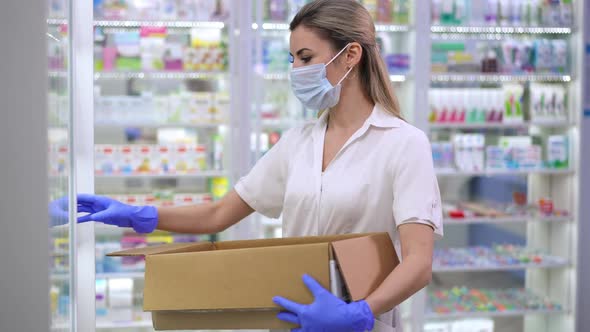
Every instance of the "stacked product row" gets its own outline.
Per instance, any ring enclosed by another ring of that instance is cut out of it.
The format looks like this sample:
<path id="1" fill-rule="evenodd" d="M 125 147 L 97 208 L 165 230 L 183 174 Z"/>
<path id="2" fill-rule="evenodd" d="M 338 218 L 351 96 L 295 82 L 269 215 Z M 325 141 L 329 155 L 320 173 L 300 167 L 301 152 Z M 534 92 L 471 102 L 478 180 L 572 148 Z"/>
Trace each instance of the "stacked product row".
<path id="1" fill-rule="evenodd" d="M 513 192 L 513 202 L 509 203 L 488 202 L 482 202 L 462 201 L 454 204 L 448 203 L 443 204 L 443 209 L 446 220 L 460 221 L 462 219 L 472 220 L 478 218 L 486 218 L 490 220 L 497 219 L 520 218 L 521 220 L 543 218 L 549 219 L 552 218 L 566 218 L 572 215 L 567 210 L 556 207 L 553 200 L 549 198 L 541 198 L 536 203 L 527 204 L 526 194 L 519 192 Z"/>
<path id="2" fill-rule="evenodd" d="M 222 29 L 214 28 L 194 28 L 172 33 L 165 27 L 142 26 L 138 29 L 132 29 L 124 31 L 111 31 L 96 27 L 95 32 L 95 41 L 94 58 L 96 71 L 190 71 L 196 71 L 217 72 L 227 70 L 227 43 L 223 38 Z"/>
<path id="3" fill-rule="evenodd" d="M 573 10 L 572 0 L 554 0 L 550 1 L 540 0 L 432 0 L 432 22 L 436 25 L 440 24 L 447 25 L 474 25 L 503 26 L 530 26 L 534 27 L 543 26 L 547 26 L 551 27 L 562 26 L 568 27 L 572 26 L 574 13 Z"/>
<path id="4" fill-rule="evenodd" d="M 100 125 L 189 125 L 210 125 L 227 123 L 230 100 L 229 94 L 225 93 L 181 91 L 167 95 L 123 96 L 96 96 L 95 101 L 95 111 L 96 117 L 95 124 Z"/>
<path id="5" fill-rule="evenodd" d="M 530 85 L 514 84 L 506 84 L 499 88 L 473 89 L 429 89 L 430 112 L 429 119 L 430 123 L 473 124 L 484 124 L 501 123 L 512 124 L 523 123 L 528 120 L 534 123 L 562 123 L 568 121 L 567 108 L 568 110 L 566 89 L 563 85 L 531 83 Z"/>
<path id="6" fill-rule="evenodd" d="M 397 24 L 404 25 L 409 23 L 411 6 L 411 0 L 361 0 L 361 2 L 369 12 L 374 21 L 378 23 Z M 291 19 L 305 4 L 310 2 L 310 0 L 263 0 L 263 19 L 266 21 L 285 22 Z"/>
<path id="7" fill-rule="evenodd" d="M 442 316 L 446 314 L 470 313 L 473 314 L 508 314 L 512 313 L 516 314 L 528 311 L 557 311 L 562 310 L 562 306 L 527 290 L 519 289 L 470 289 L 466 287 L 455 287 L 449 290 L 432 290 L 428 292 L 428 297 L 427 314 L 439 314 Z"/>
<path id="8" fill-rule="evenodd" d="M 214 135 L 213 151 L 208 151 L 207 145 L 190 145 L 186 144 L 168 145 L 96 145 L 95 154 L 95 173 L 98 175 L 121 174 L 187 174 L 210 170 L 223 170 L 223 147 L 220 136 Z"/>
<path id="9" fill-rule="evenodd" d="M 434 253 L 433 270 L 458 269 L 458 268 L 465 269 L 474 268 L 485 269 L 504 268 L 514 266 L 519 266 L 524 264 L 537 265 L 562 265 L 567 262 L 562 258 L 549 255 L 539 250 L 531 250 L 524 247 L 509 245 L 497 245 L 490 247 L 480 246 L 465 248 L 436 249 Z"/>
<path id="10" fill-rule="evenodd" d="M 436 168 L 443 170 L 456 170 L 469 172 L 492 171 L 523 170 L 556 169 L 567 169 L 569 165 L 569 156 L 570 150 L 568 137 L 564 135 L 553 135 L 548 137 L 546 143 L 544 152 L 541 145 L 535 142 L 531 136 L 502 136 L 498 138 L 498 144 L 486 146 L 486 137 L 482 134 L 455 134 L 450 142 L 432 142 L 433 157 Z"/>
<path id="11" fill-rule="evenodd" d="M 513 74 L 536 73 L 569 73 L 569 45 L 565 39 L 541 39 L 508 39 L 497 41 L 480 41 L 476 40 L 454 41 L 432 41 L 432 72 L 439 73 L 451 72 L 456 73 L 472 72 Z"/>

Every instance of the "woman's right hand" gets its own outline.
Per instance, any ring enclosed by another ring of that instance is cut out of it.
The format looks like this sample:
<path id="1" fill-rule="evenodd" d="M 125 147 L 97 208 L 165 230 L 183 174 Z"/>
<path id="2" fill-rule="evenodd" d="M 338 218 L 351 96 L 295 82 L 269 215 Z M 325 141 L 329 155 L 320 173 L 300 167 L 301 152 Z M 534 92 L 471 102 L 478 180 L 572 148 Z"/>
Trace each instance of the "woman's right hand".
<path id="1" fill-rule="evenodd" d="M 90 213 L 77 218 L 79 223 L 91 221 L 95 221 L 120 227 L 128 227 L 132 228 L 138 233 L 151 233 L 156 229 L 158 222 L 158 212 L 155 206 L 134 206 L 125 204 L 113 199 L 104 196 L 85 194 L 79 194 L 77 197 L 77 208 L 79 212 Z"/>

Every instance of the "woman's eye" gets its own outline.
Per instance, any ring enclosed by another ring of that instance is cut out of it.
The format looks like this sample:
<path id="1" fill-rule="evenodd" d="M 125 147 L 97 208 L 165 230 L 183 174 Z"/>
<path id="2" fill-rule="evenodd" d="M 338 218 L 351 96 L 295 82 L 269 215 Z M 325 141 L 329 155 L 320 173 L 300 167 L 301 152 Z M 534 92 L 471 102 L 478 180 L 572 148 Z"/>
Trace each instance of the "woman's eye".
<path id="1" fill-rule="evenodd" d="M 301 58 L 301 61 L 304 63 L 308 63 L 311 59 L 311 57 L 303 57 L 305 58 Z"/>

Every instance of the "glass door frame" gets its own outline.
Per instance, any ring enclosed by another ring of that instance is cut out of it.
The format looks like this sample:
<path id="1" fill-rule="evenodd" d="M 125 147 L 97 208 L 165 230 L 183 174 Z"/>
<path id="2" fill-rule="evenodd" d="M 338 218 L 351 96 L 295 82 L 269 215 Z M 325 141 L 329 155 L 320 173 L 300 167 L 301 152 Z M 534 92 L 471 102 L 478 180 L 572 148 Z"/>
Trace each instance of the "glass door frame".
<path id="1" fill-rule="evenodd" d="M 70 60 L 69 73 L 71 81 L 70 101 L 72 143 L 71 150 L 73 154 L 71 188 L 74 194 L 70 201 L 76 202 L 75 193 L 94 193 L 94 100 L 93 96 L 94 86 L 94 69 L 93 48 L 94 44 L 93 7 L 93 1 L 82 1 L 70 0 L 69 8 L 70 18 L 70 30 L 68 35 L 70 39 Z M 94 223 L 79 224 L 72 222 L 74 230 L 71 234 L 73 264 L 71 270 L 76 272 L 73 277 L 71 300 L 74 306 L 72 311 L 73 331 L 87 332 L 95 330 L 95 248 Z M 70 220 L 76 220 L 76 209 L 70 209 Z"/>

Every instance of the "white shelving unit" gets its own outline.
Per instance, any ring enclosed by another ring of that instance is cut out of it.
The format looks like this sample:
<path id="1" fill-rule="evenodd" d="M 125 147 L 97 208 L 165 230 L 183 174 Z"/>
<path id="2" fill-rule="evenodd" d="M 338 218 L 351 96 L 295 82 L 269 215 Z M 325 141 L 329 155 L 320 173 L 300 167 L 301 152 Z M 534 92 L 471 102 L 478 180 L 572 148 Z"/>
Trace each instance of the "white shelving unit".
<path id="1" fill-rule="evenodd" d="M 545 316 L 550 315 L 549 318 L 553 318 L 554 315 L 560 315 L 567 314 L 570 312 L 563 310 L 514 310 L 516 311 L 498 312 L 468 312 L 448 314 L 441 314 L 433 313 L 424 315 L 427 320 L 447 320 L 451 319 L 472 318 L 482 318 L 486 317 L 490 318 L 511 317 L 518 317 Z"/>
<path id="2" fill-rule="evenodd" d="M 486 176 L 508 176 L 517 175 L 521 176 L 536 175 L 571 175 L 576 172 L 572 169 L 546 169 L 540 168 L 538 169 L 529 169 L 531 170 L 524 169 L 508 170 L 510 169 L 502 170 L 494 170 L 472 171 L 464 171 L 453 169 L 442 169 L 435 171 L 439 177 L 463 177 Z"/>
<path id="3" fill-rule="evenodd" d="M 445 34 L 449 33 L 458 34 L 506 34 L 510 35 L 517 34 L 533 35 L 537 34 L 544 35 L 570 35 L 574 29 L 570 27 L 539 27 L 517 26 L 456 26 L 439 25 L 431 27 L 431 33 L 440 33 Z"/>
<path id="4" fill-rule="evenodd" d="M 522 230 L 526 240 L 526 247 L 543 249 L 551 256 L 563 258 L 559 263 L 521 264 L 502 266 L 438 266 L 434 268 L 434 273 L 466 273 L 512 271 L 525 271 L 524 286 L 536 294 L 560 304 L 564 310 L 526 310 L 493 312 L 425 313 L 424 321 L 451 320 L 478 317 L 498 318 L 509 317 L 523 317 L 525 332 L 540 331 L 573 331 L 576 314 L 575 306 L 577 259 L 576 239 L 578 226 L 576 192 L 580 174 L 576 164 L 579 148 L 578 134 L 581 87 L 579 62 L 577 58 L 581 51 L 581 39 L 579 31 L 574 27 L 478 26 L 464 26 L 433 25 L 429 29 L 434 42 L 448 42 L 481 40 L 490 42 L 507 39 L 554 38 L 569 39 L 571 71 L 563 73 L 541 73 L 519 74 L 493 73 L 449 73 L 431 72 L 428 84 L 453 88 L 484 86 L 501 86 L 508 83 L 530 84 L 534 82 L 565 85 L 569 98 L 568 121 L 550 122 L 529 121 L 522 123 L 426 123 L 421 124 L 433 133 L 449 132 L 453 133 L 482 131 L 489 135 L 505 135 L 504 131 L 517 131 L 519 135 L 530 133 L 544 137 L 550 134 L 564 134 L 570 138 L 570 168 L 554 169 L 461 171 L 454 169 L 437 170 L 444 200 L 446 187 L 456 196 L 459 186 L 473 177 L 503 178 L 514 176 L 526 180 L 528 203 L 535 203 L 542 198 L 551 198 L 556 206 L 562 206 L 570 212 L 569 216 L 549 217 L 537 216 L 481 217 L 458 219 L 445 219 L 445 235 L 449 237 L 458 236 L 468 236 L 467 227 L 495 227 L 506 231 Z M 582 1 L 574 1 L 577 22 L 581 22 Z"/>
<path id="5" fill-rule="evenodd" d="M 530 122 L 516 123 L 501 123 L 503 122 L 495 123 L 432 123 L 428 125 L 431 130 L 457 129 L 466 130 L 493 129 L 527 129 L 532 127 L 547 128 L 567 128 L 574 125 L 568 121 L 557 121 L 553 122 L 539 121 L 528 121 Z"/>
<path id="6" fill-rule="evenodd" d="M 459 73 L 455 74 L 445 73 L 435 73 L 431 75 L 431 80 L 434 82 L 474 82 L 485 83 L 520 82 L 534 82 L 557 83 L 561 82 L 566 83 L 571 82 L 573 78 L 571 75 L 554 74 L 546 73 L 548 74 L 495 74 L 473 73 Z"/>
<path id="7" fill-rule="evenodd" d="M 464 218 L 448 218 L 444 220 L 444 225 L 459 225 L 482 224 L 504 224 L 527 223 L 542 223 L 561 224 L 565 225 L 573 220 L 573 217 L 548 217 L 522 216 L 516 216 L 514 217 L 502 217 L 494 218 L 486 217 Z"/>
<path id="8" fill-rule="evenodd" d="M 96 71 L 92 76 L 97 91 L 108 96 L 127 96 L 130 91 L 129 87 L 131 82 L 143 92 L 156 96 L 160 94 L 171 96 L 177 91 L 216 93 L 226 93 L 230 95 L 229 110 L 222 121 L 216 122 L 190 123 L 185 114 L 180 112 L 180 122 L 166 123 L 149 122 L 145 119 L 135 119 L 128 117 L 115 123 L 95 122 L 94 144 L 130 145 L 135 143 L 126 141 L 125 129 L 131 127 L 139 128 L 146 134 L 138 144 L 172 144 L 166 141 L 160 141 L 162 135 L 172 135 L 168 140 L 176 139 L 173 133 L 184 133 L 180 139 L 190 139 L 181 142 L 188 144 L 199 144 L 207 147 L 206 156 L 209 165 L 205 171 L 176 173 L 154 172 L 136 173 L 94 174 L 94 180 L 99 194 L 155 194 L 159 192 L 190 194 L 215 192 L 215 179 L 226 178 L 230 187 L 233 180 L 244 173 L 240 153 L 248 148 L 247 142 L 235 133 L 243 121 L 243 106 L 249 104 L 242 93 L 241 82 L 248 82 L 237 61 L 244 50 L 240 45 L 240 38 L 248 38 L 238 32 L 243 29 L 241 9 L 233 5 L 241 3 L 236 1 L 232 3 L 229 19 L 222 21 L 174 20 L 118 20 L 96 19 L 91 24 L 107 36 L 121 33 L 136 32 L 146 28 L 164 28 L 170 38 L 178 38 L 182 35 L 188 36 L 187 41 L 202 30 L 214 35 L 218 29 L 221 36 L 219 47 L 224 49 L 227 64 L 223 69 L 211 71 L 197 70 L 140 70 L 136 71 L 120 70 Z M 95 223 L 94 228 L 98 245 L 114 246 L 125 241 L 137 241 L 141 245 L 149 244 L 150 239 L 157 242 L 175 240 L 178 234 L 160 232 L 146 236 L 145 243 L 140 241 L 141 235 L 129 237 L 133 230 Z M 151 320 L 129 321 L 113 320 L 116 315 L 108 315 L 96 319 L 96 330 L 137 331 L 153 331 Z M 132 279 L 134 291 L 143 284 L 144 272 L 125 272 L 95 273 L 95 279 L 106 279 L 108 283 L 115 279 Z M 223 169 L 213 169 L 213 148 L 215 144 L 215 134 L 224 137 L 222 157 Z M 49 20 L 49 24 L 57 25 L 64 24 L 60 20 Z M 60 77 L 63 73 L 56 71 L 52 76 Z M 141 308 L 126 308 L 137 312 Z M 117 264 L 111 261 L 100 264 Z M 183 158 L 195 158 L 187 155 Z M 178 241 L 188 240 L 184 237 Z M 114 269 L 108 265 L 109 271 Z"/>
<path id="9" fill-rule="evenodd" d="M 135 178 L 140 179 L 165 179 L 200 178 L 223 177 L 228 175 L 228 172 L 220 171 L 201 171 L 203 172 L 187 173 L 181 173 L 173 174 L 175 173 L 165 174 L 166 173 L 158 174 L 152 174 L 148 173 L 144 174 L 140 173 L 138 174 L 134 173 L 130 174 L 119 174 L 95 175 L 96 180 L 103 179 L 131 179 Z"/>
<path id="10" fill-rule="evenodd" d="M 555 269 L 568 267 L 569 265 L 568 261 L 564 261 L 559 263 L 541 263 L 537 264 L 533 263 L 524 264 L 518 264 L 502 266 L 480 266 L 476 267 L 466 266 L 437 266 L 433 267 L 433 273 L 464 272 L 477 272 L 500 271 L 512 271 L 534 269 Z"/>
<path id="11" fill-rule="evenodd" d="M 227 78 L 229 73 L 223 72 L 194 72 L 172 71 L 151 71 L 145 72 L 141 71 L 135 72 L 113 71 L 111 72 L 96 72 L 94 75 L 95 80 L 117 80 L 140 79 L 165 80 L 175 80 L 198 79 L 208 79 L 213 80 Z"/>

